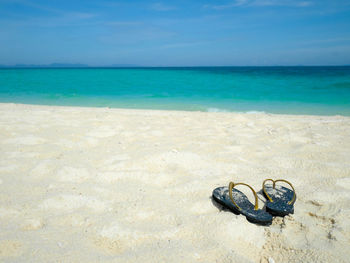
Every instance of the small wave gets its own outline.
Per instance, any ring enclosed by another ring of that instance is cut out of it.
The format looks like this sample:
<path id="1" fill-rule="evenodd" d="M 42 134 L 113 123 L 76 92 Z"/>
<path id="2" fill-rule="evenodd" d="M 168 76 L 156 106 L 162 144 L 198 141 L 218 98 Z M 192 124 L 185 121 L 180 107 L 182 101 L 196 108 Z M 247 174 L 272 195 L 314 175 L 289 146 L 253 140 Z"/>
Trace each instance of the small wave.
<path id="1" fill-rule="evenodd" d="M 209 112 L 233 112 L 247 114 L 264 114 L 267 112 L 263 111 L 239 111 L 229 110 L 217 108 L 207 108 L 206 111 Z"/>
<path id="2" fill-rule="evenodd" d="M 223 109 L 215 108 L 207 108 L 207 110 L 205 111 L 210 112 L 229 112 L 231 111 Z"/>
<path id="3" fill-rule="evenodd" d="M 249 114 L 264 114 L 267 112 L 263 111 L 247 111 L 244 113 Z"/>

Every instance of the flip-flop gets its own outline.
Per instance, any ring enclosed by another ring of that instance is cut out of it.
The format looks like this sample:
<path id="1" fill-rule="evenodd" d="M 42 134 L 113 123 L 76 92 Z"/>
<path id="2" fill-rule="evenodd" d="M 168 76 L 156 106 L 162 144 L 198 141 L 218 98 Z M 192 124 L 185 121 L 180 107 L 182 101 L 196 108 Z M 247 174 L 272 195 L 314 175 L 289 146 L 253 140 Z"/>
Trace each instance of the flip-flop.
<path id="1" fill-rule="evenodd" d="M 219 187 L 214 190 L 212 194 L 214 200 L 219 203 L 233 212 L 237 214 L 241 214 L 246 216 L 247 220 L 251 222 L 263 225 L 267 225 L 271 224 L 272 220 L 272 216 L 268 213 L 258 208 L 258 198 L 256 193 L 252 187 L 244 183 L 236 183 L 230 182 L 229 187 Z M 254 195 L 255 199 L 255 206 L 250 202 L 245 194 L 238 190 L 233 187 L 239 185 L 244 185 L 249 187 L 252 191 Z"/>
<path id="2" fill-rule="evenodd" d="M 294 204 L 296 200 L 296 196 L 294 188 L 291 183 L 285 180 L 281 179 L 276 180 L 270 179 L 265 179 L 262 186 L 264 195 L 267 199 L 266 204 L 266 211 L 273 215 L 278 216 L 283 216 L 294 213 Z M 282 186 L 276 184 L 276 182 L 283 182 L 288 184 L 291 186 L 292 190 Z M 272 181 L 273 184 L 265 185 L 266 181 Z"/>

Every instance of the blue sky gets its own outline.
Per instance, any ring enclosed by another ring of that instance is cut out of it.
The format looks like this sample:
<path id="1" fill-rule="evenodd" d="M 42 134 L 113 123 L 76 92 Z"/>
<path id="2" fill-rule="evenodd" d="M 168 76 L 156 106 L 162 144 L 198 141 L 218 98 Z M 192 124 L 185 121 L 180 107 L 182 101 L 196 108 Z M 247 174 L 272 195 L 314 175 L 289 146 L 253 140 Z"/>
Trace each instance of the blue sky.
<path id="1" fill-rule="evenodd" d="M 86 0 L 0 0 L 0 64 L 36 64 L 63 63 L 80 63 L 98 66 L 117 64 L 130 64 L 144 66 L 216 66 L 240 65 L 244 66 L 257 65 L 339 65 L 350 64 L 350 0 L 223 0 L 213 1 L 207 0 L 150 1 L 136 0 L 132 1 Z"/>

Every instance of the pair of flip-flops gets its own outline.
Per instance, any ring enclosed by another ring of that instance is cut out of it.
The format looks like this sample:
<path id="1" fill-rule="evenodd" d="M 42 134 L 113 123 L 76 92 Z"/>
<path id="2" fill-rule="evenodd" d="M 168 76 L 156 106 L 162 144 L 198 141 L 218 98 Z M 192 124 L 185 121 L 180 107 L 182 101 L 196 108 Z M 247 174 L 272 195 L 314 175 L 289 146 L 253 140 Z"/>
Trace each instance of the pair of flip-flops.
<path id="1" fill-rule="evenodd" d="M 268 225 L 272 223 L 272 216 L 283 216 L 294 213 L 294 205 L 296 198 L 295 190 L 291 183 L 282 179 L 275 180 L 269 179 L 264 180 L 262 187 L 264 195 L 266 199 L 266 211 L 258 208 L 258 196 L 252 187 L 244 183 L 236 183 L 230 182 L 229 187 L 219 187 L 214 190 L 212 195 L 214 200 L 235 213 L 245 215 L 248 221 L 259 224 Z M 249 187 L 253 192 L 255 199 L 255 206 L 250 202 L 245 194 L 233 187 L 239 185 L 243 185 Z M 277 182 L 283 182 L 289 184 L 293 190 L 289 189 L 280 185 L 276 185 Z M 266 184 L 269 180 L 273 184 Z"/>

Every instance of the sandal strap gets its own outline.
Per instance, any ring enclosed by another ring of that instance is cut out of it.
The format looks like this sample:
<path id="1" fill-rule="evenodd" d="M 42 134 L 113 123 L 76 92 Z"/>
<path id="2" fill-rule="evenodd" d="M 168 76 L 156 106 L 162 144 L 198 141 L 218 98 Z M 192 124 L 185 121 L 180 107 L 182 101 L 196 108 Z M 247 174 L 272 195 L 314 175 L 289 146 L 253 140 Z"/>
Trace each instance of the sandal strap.
<path id="1" fill-rule="evenodd" d="M 270 197 L 266 191 L 265 187 L 265 183 L 268 181 L 272 181 L 273 183 L 273 189 L 275 189 L 275 186 L 276 182 L 283 182 L 289 184 L 293 191 L 293 195 L 292 199 L 287 203 L 290 205 L 294 203 L 296 198 L 295 190 L 293 186 L 289 181 L 282 179 L 272 180 L 274 179 L 265 179 L 263 182 L 263 183 L 262 187 L 265 194 L 268 198 L 270 202 L 273 202 L 272 198 Z"/>
<path id="2" fill-rule="evenodd" d="M 236 203 L 233 198 L 232 193 L 234 187 L 238 185 L 243 185 L 249 187 L 252 191 L 254 195 L 255 199 L 255 203 L 254 210 L 258 210 L 258 197 L 255 191 L 250 185 L 243 183 L 237 183 L 235 184 L 234 182 L 230 182 L 229 185 L 229 195 L 232 202 L 239 210 L 242 210 Z"/>

